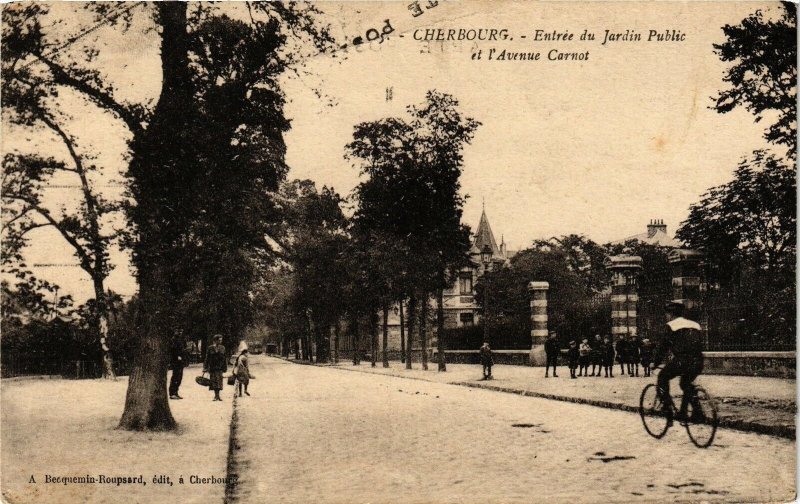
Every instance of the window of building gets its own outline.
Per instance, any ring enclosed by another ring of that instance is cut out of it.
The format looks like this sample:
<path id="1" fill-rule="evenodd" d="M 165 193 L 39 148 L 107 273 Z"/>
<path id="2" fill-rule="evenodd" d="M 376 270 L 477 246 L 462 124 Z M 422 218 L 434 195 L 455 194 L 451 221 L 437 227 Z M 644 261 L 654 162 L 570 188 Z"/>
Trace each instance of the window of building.
<path id="1" fill-rule="evenodd" d="M 474 314 L 472 313 L 460 313 L 459 316 L 460 321 L 462 325 L 470 326 L 474 324 Z"/>
<path id="2" fill-rule="evenodd" d="M 471 295 L 473 292 L 472 282 L 472 278 L 471 273 L 470 275 L 466 275 L 459 277 L 459 293 L 462 295 Z"/>

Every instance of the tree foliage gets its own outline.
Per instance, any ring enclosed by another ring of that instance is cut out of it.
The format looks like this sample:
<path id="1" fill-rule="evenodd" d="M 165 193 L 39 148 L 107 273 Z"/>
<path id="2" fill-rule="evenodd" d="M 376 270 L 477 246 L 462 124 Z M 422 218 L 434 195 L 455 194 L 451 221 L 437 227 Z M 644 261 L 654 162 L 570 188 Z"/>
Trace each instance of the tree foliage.
<path id="1" fill-rule="evenodd" d="M 718 94 L 714 108 L 721 113 L 727 113 L 740 105 L 753 114 L 757 123 L 766 118 L 772 122 L 767 129 L 765 137 L 769 142 L 786 146 L 790 158 L 795 159 L 797 146 L 797 4 L 789 2 L 783 2 L 765 10 L 759 10 L 745 18 L 738 26 L 727 25 L 722 28 L 727 40 L 720 44 L 714 44 L 715 51 L 723 62 L 732 63 L 722 80 L 730 86 Z"/>

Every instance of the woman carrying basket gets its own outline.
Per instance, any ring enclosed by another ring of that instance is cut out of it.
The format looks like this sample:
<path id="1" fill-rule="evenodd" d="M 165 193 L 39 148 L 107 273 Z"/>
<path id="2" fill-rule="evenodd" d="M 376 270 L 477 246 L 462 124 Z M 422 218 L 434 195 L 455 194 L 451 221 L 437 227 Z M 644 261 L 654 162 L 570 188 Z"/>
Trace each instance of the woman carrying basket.
<path id="1" fill-rule="evenodd" d="M 208 372 L 210 380 L 209 389 L 214 391 L 215 395 L 213 401 L 221 401 L 220 392 L 223 387 L 223 375 L 227 369 L 227 363 L 225 355 L 225 348 L 222 344 L 222 335 L 216 334 L 213 338 L 213 342 L 207 350 L 205 362 L 204 363 L 203 372 Z"/>

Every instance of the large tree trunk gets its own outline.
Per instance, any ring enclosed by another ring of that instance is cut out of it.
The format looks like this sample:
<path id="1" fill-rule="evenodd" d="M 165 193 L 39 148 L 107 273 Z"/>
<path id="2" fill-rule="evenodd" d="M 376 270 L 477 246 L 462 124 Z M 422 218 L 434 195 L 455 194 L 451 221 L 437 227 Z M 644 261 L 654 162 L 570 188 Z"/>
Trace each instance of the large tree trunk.
<path id="1" fill-rule="evenodd" d="M 427 341 L 427 322 L 429 305 L 429 301 L 427 293 L 423 293 L 420 297 L 421 304 L 420 313 L 419 328 L 421 352 L 421 361 L 423 370 L 428 370 Z"/>
<path id="2" fill-rule="evenodd" d="M 169 227 L 165 222 L 175 192 L 186 189 L 186 182 L 177 171 L 192 147 L 187 130 L 187 112 L 193 109 L 188 62 L 187 4 L 182 2 L 164 2 L 156 4 L 161 31 L 162 89 L 147 130 L 134 140 L 129 174 L 132 180 L 131 191 L 138 204 L 131 211 L 132 221 L 138 226 L 139 241 L 135 244 L 134 257 L 140 286 L 139 295 L 145 312 L 138 352 L 135 356 L 119 428 L 131 430 L 173 430 L 177 425 L 171 413 L 167 396 L 167 375 L 171 334 L 169 321 L 177 294 L 170 268 L 174 268 L 179 258 L 172 253 L 183 230 L 180 223 Z"/>
<path id="3" fill-rule="evenodd" d="M 382 344 L 382 363 L 384 368 L 389 368 L 388 349 L 388 314 L 389 310 L 388 305 L 384 304 L 383 309 L 383 326 L 382 337 L 383 335 Z"/>
<path id="4" fill-rule="evenodd" d="M 408 328 L 406 350 L 406 369 L 412 369 L 413 343 L 413 337 L 416 314 L 416 297 L 412 294 L 409 299 L 408 312 Z"/>
<path id="5" fill-rule="evenodd" d="M 439 288 L 436 293 L 437 299 L 437 343 L 438 365 L 438 371 L 442 372 L 446 371 L 446 362 L 444 338 L 444 323 L 443 300 L 443 289 Z"/>
<path id="6" fill-rule="evenodd" d="M 404 303 L 402 299 L 399 302 L 400 335 L 401 351 L 401 362 L 405 364 L 406 358 L 406 352 L 405 331 L 404 310 L 403 305 Z"/>
<path id="7" fill-rule="evenodd" d="M 140 290 L 140 298 L 148 300 L 140 311 L 141 319 L 138 325 L 143 330 L 138 351 L 134 358 L 134 364 L 129 380 L 124 409 L 118 428 L 129 430 L 152 430 L 157 431 L 174 429 L 177 425 L 170 411 L 167 395 L 167 372 L 169 361 L 170 338 L 162 332 L 166 324 L 162 310 L 165 303 L 157 302 L 163 297 L 154 292 L 147 292 L 144 284 Z"/>

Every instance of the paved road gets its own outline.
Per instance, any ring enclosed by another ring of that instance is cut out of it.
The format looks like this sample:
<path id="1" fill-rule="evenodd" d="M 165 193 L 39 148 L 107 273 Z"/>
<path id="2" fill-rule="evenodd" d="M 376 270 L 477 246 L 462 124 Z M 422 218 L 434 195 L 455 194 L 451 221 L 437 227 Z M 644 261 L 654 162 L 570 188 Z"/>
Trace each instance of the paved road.
<path id="1" fill-rule="evenodd" d="M 720 430 L 716 444 L 706 451 L 693 447 L 682 429 L 673 429 L 661 442 L 646 435 L 636 414 L 423 381 L 299 365 L 271 358 L 253 358 L 251 396 L 237 402 L 237 468 L 240 478 L 236 496 L 240 502 L 473 502 L 478 503 L 552 501 L 615 502 L 681 500 L 787 501 L 793 499 L 795 476 L 795 442 L 767 436 Z"/>

